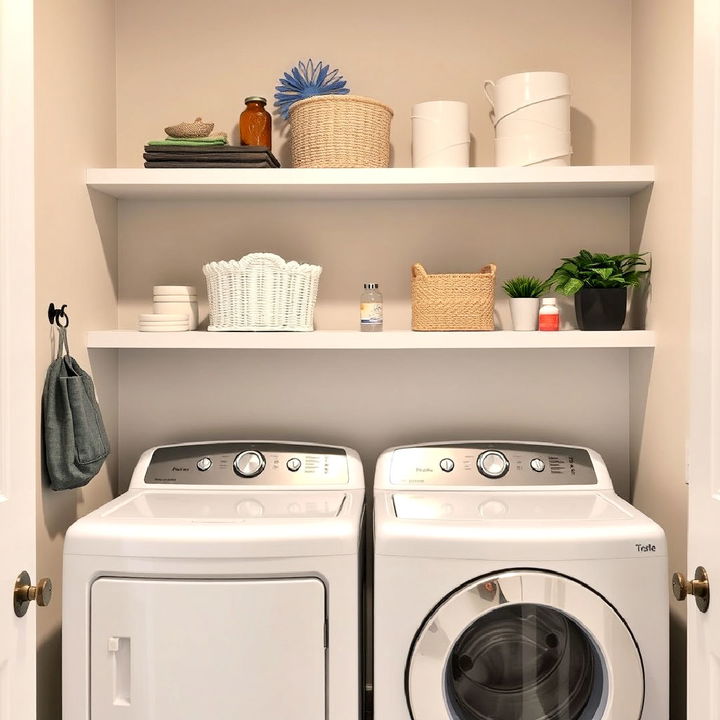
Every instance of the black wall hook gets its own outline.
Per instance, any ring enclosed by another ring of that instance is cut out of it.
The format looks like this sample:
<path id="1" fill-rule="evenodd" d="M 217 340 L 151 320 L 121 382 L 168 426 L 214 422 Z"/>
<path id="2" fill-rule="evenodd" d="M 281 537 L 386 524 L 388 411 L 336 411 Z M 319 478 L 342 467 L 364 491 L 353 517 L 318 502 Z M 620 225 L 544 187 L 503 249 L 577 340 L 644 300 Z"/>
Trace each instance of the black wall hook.
<path id="1" fill-rule="evenodd" d="M 69 325 L 69 317 L 65 311 L 67 304 L 63 304 L 60 309 L 56 309 L 54 303 L 50 303 L 48 309 L 48 318 L 51 325 L 55 324 L 59 327 L 67 328 Z M 64 319 L 65 323 L 61 325 L 60 318 Z"/>

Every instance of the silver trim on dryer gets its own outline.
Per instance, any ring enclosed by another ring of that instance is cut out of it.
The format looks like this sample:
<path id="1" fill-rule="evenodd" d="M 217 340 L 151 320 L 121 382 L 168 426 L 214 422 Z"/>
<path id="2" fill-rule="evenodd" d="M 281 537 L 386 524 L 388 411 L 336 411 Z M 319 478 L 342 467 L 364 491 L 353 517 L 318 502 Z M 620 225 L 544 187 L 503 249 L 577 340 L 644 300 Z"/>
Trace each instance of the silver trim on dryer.
<path id="1" fill-rule="evenodd" d="M 479 578 L 451 593 L 431 612 L 420 629 L 410 650 L 406 672 L 407 699 L 413 720 L 460 720 L 493 716 L 483 714 L 483 710 L 466 712 L 454 702 L 447 678 L 453 674 L 454 650 L 470 628 L 481 619 L 488 619 L 495 611 L 520 606 L 539 606 L 566 618 L 588 638 L 603 676 L 596 680 L 592 695 L 573 717 L 579 720 L 638 720 L 642 713 L 645 687 L 643 664 L 638 647 L 629 629 L 617 611 L 597 593 L 583 584 L 564 576 L 540 570 L 509 570 Z"/>

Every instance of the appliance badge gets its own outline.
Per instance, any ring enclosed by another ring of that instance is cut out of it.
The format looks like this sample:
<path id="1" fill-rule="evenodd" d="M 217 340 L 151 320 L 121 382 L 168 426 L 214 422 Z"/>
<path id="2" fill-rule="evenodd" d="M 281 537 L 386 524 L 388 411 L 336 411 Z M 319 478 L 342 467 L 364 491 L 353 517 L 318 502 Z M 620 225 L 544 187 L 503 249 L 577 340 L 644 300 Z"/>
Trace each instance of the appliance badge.
<path id="1" fill-rule="evenodd" d="M 640 543 L 636 543 L 635 546 L 638 553 L 656 552 L 656 546 L 650 543 L 644 544 Z"/>

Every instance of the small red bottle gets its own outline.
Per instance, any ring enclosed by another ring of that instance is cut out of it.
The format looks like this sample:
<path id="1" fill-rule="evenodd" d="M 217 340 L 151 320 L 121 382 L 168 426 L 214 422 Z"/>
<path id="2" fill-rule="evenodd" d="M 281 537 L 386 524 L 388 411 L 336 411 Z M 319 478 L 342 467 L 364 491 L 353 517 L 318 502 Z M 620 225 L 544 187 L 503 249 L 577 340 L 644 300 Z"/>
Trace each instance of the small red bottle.
<path id="1" fill-rule="evenodd" d="M 555 298 L 543 298 L 541 307 L 539 311 L 538 324 L 539 331 L 559 331 L 559 310 L 557 307 Z"/>

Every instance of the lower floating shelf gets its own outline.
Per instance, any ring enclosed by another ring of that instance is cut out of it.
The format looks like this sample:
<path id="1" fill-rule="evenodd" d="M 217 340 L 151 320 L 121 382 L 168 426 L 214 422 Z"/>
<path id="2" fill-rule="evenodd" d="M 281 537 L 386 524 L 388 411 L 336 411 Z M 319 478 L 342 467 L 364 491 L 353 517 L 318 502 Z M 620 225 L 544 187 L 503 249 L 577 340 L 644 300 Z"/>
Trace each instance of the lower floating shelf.
<path id="1" fill-rule="evenodd" d="M 357 331 L 271 332 L 212 332 L 202 331 L 167 333 L 150 333 L 126 330 L 90 331 L 87 338 L 87 348 L 134 349 L 226 349 L 243 350 L 262 349 L 285 350 L 386 350 L 409 349 L 583 349 L 612 348 L 655 348 L 655 333 L 651 331 L 612 331 L 586 332 L 575 330 L 552 332 L 524 332 L 504 331 L 482 332 L 435 332 L 389 331 L 366 333 Z"/>

